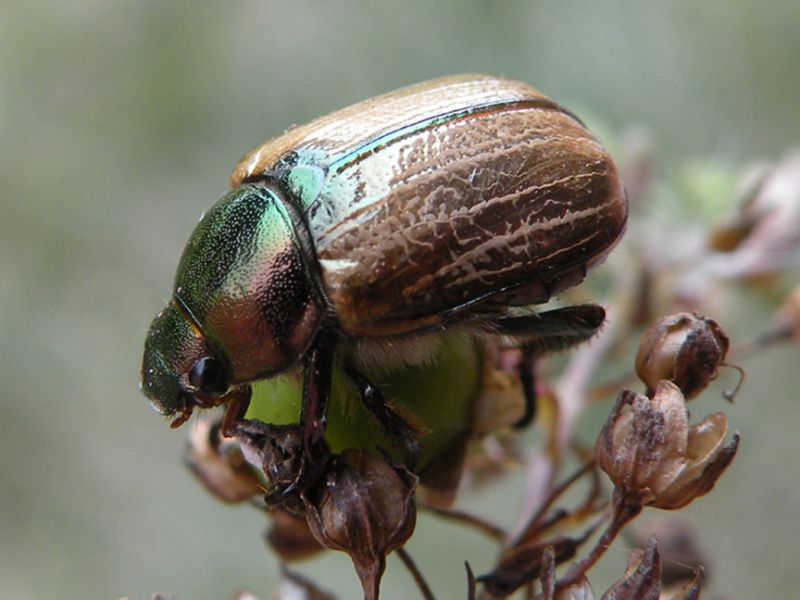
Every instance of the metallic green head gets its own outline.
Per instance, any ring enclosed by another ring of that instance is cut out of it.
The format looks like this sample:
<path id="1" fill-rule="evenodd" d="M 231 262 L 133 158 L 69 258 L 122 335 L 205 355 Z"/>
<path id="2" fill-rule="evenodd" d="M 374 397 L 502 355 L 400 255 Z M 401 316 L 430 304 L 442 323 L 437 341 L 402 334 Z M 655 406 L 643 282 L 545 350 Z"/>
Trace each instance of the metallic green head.
<path id="1" fill-rule="evenodd" d="M 198 404 L 194 392 L 200 390 L 190 382 L 200 383 L 198 377 L 203 358 L 210 358 L 214 355 L 205 342 L 204 337 L 176 303 L 171 302 L 154 320 L 146 338 L 144 355 L 141 374 L 141 383 L 143 392 L 150 400 L 155 409 L 162 414 L 169 416 L 176 414 L 188 418 L 194 406 Z M 195 373 L 194 377 L 189 377 L 194 368 Z M 204 388 L 210 388 L 207 383 Z"/>
<path id="2" fill-rule="evenodd" d="M 204 215 L 185 247 L 176 275 L 173 297 L 166 309 L 155 318 L 147 336 L 142 369 L 142 389 L 157 410 L 166 415 L 179 414 L 176 425 L 186 421 L 195 405 L 204 408 L 221 404 L 249 382 L 276 374 L 292 366 L 304 353 L 314 338 L 324 311 L 316 283 L 313 258 L 306 248 L 303 224 L 279 190 L 263 185 L 246 184 L 227 194 Z"/>

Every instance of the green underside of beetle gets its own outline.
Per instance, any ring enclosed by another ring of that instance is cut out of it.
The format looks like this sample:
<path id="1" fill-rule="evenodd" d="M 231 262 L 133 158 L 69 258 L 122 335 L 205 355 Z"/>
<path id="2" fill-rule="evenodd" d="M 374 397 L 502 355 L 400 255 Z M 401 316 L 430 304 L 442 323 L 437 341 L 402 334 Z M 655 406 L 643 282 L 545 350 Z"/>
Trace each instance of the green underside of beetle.
<path id="1" fill-rule="evenodd" d="M 475 339 L 444 331 L 441 335 L 441 348 L 431 362 L 418 366 L 407 366 L 388 373 L 372 372 L 364 373 L 382 392 L 391 405 L 421 432 L 420 440 L 422 447 L 418 468 L 422 470 L 466 437 L 472 429 L 473 406 L 481 388 L 482 359 L 479 344 Z M 403 454 L 393 447 L 376 418 L 364 407 L 355 387 L 350 383 L 338 363 L 334 370 L 325 439 L 335 454 L 349 448 L 364 448 L 370 451 L 384 450 L 401 463 Z M 290 424 L 299 422 L 302 386 L 301 369 L 297 369 L 253 385 L 253 395 L 246 418 L 273 424 Z"/>

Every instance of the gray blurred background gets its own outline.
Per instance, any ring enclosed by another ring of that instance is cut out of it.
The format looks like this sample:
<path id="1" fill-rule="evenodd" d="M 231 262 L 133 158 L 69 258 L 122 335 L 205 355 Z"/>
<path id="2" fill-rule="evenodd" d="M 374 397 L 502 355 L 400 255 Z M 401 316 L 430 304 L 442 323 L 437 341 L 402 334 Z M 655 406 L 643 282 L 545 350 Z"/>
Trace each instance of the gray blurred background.
<path id="1" fill-rule="evenodd" d="M 178 462 L 186 432 L 169 430 L 138 393 L 138 371 L 145 328 L 167 298 L 179 254 L 200 213 L 225 191 L 230 168 L 245 151 L 288 127 L 364 98 L 428 78 L 463 72 L 486 72 L 525 80 L 580 113 L 605 123 L 612 135 L 636 124 L 649 129 L 666 171 L 692 157 L 711 156 L 734 165 L 777 156 L 800 140 L 800 4 L 795 0 L 684 0 L 660 3 L 573 1 L 299 1 L 247 2 L 83 0 L 39 3 L 0 1 L 0 403 L 0 595 L 7 598 L 146 598 L 155 591 L 174 593 L 180 600 L 224 598 L 243 585 L 266 598 L 276 585 L 278 568 L 261 541 L 262 517 L 248 508 L 226 508 L 205 494 Z M 744 436 L 740 456 L 712 494 L 683 512 L 701 528 L 701 542 L 712 557 L 712 589 L 730 598 L 773 598 L 794 596 L 800 583 L 796 560 L 800 546 L 800 461 L 797 350 L 788 348 L 747 362 L 751 377 L 729 416 Z M 490 566 L 494 553 L 479 536 L 424 517 L 410 549 L 443 599 L 464 597 L 463 559 L 480 572 Z M 357 597 L 357 584 L 346 557 L 330 555 L 303 568 L 346 598 Z M 518 476 L 508 489 L 484 491 L 466 504 L 503 517 L 516 509 L 507 500 L 522 492 Z M 395 559 L 389 559 L 389 584 L 395 590 L 412 585 Z M 742 338 L 755 330 L 744 316 L 740 321 Z M 610 553 L 624 563 L 624 545 Z M 417 597 L 394 591 L 387 598 Z"/>

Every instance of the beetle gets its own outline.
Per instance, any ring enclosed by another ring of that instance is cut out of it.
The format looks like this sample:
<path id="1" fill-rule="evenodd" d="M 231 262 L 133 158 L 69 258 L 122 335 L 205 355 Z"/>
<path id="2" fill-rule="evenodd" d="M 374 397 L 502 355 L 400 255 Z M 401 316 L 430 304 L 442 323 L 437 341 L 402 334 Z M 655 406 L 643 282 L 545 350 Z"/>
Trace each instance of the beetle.
<path id="1" fill-rule="evenodd" d="M 466 75 L 430 81 L 371 99 L 293 129 L 245 154 L 232 173 L 229 192 L 204 214 L 191 236 L 179 262 L 171 301 L 154 320 L 147 336 L 141 374 L 142 389 L 158 412 L 173 417 L 174 428 L 187 420 L 194 409 L 226 405 L 225 433 L 245 416 L 252 382 L 280 374 L 299 362 L 304 372 L 301 418 L 303 454 L 298 483 L 315 462 L 324 431 L 334 355 L 342 356 L 343 368 L 392 441 L 413 454 L 418 451 L 415 428 L 389 407 L 374 384 L 362 375 L 365 366 L 421 363 L 435 351 L 438 334 L 450 328 L 523 337 L 529 348 L 563 346 L 588 338 L 603 324 L 603 309 L 590 304 L 537 314 L 517 309 L 542 303 L 584 279 L 586 271 L 603 260 L 624 231 L 628 205 L 612 158 L 578 118 L 525 83 L 492 77 Z"/>

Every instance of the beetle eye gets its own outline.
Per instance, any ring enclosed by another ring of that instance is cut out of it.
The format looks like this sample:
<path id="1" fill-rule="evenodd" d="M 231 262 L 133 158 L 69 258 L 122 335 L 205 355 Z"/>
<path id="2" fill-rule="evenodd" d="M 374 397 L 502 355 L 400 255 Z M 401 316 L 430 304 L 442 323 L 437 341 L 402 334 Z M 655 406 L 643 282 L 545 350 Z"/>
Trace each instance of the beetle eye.
<path id="1" fill-rule="evenodd" d="M 205 357 L 196 361 L 192 367 L 188 375 L 189 382 L 199 393 L 209 396 L 219 396 L 228 390 L 228 383 L 224 367 L 218 360 L 209 357 Z"/>

